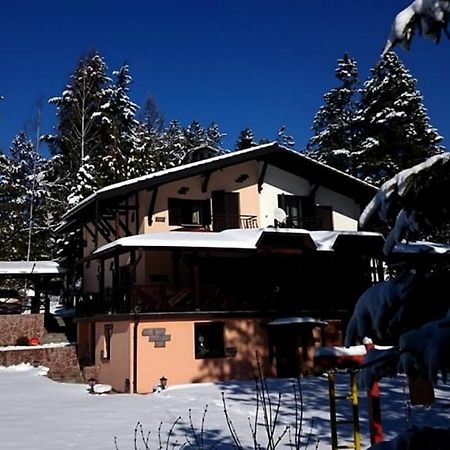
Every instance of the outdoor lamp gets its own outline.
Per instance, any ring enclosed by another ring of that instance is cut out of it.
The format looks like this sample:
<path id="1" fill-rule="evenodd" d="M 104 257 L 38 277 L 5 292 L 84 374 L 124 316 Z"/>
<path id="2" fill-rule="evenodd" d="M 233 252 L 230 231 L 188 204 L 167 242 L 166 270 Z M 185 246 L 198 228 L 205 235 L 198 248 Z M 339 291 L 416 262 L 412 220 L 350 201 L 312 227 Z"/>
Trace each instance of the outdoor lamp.
<path id="1" fill-rule="evenodd" d="M 163 375 L 160 379 L 159 382 L 160 380 L 160 386 L 162 390 L 165 390 L 167 386 L 168 379 Z"/>
<path id="2" fill-rule="evenodd" d="M 92 377 L 90 378 L 89 378 L 88 382 L 90 390 L 89 391 L 90 394 L 94 394 L 95 393 L 94 391 L 94 387 L 96 383 L 96 379 Z"/>

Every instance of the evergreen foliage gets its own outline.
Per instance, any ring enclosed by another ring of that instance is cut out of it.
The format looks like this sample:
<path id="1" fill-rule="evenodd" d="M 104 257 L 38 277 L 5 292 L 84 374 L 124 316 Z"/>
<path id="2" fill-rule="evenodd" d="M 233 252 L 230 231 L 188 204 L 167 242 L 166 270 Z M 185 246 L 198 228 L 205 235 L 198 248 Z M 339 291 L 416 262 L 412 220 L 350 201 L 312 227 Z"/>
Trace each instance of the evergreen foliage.
<path id="1" fill-rule="evenodd" d="M 287 127 L 283 126 L 278 130 L 277 141 L 279 144 L 289 148 L 293 148 L 295 145 L 295 141 L 293 137 L 293 136 L 286 134 L 286 128 Z M 262 144 L 261 140 L 259 144 Z"/>
<path id="2" fill-rule="evenodd" d="M 241 131 L 239 135 L 235 146 L 235 150 L 242 150 L 256 145 L 254 133 L 249 127 L 247 127 Z"/>
<path id="3" fill-rule="evenodd" d="M 31 259 L 43 259 L 48 257 L 48 241 L 46 204 L 47 194 L 44 178 L 44 172 L 45 162 L 41 156 L 37 154 L 34 145 L 26 133 L 22 131 L 14 137 L 10 150 L 10 156 L 0 155 L 0 216 L 2 224 L 0 228 L 0 239 L 2 243 L 0 251 L 0 260 L 26 260 L 29 254 Z M 29 253 L 27 247 L 31 244 Z"/>
<path id="4" fill-rule="evenodd" d="M 379 185 L 393 176 L 398 172 L 421 162 L 433 155 L 443 151 L 439 144 L 442 138 L 431 125 L 422 97 L 416 86 L 416 81 L 411 75 L 395 53 L 389 52 L 371 69 L 372 77 L 366 81 L 362 90 L 359 108 L 355 120 L 358 124 L 359 134 L 359 146 L 356 158 L 356 176 L 374 184 Z"/>
<path id="5" fill-rule="evenodd" d="M 353 173 L 352 160 L 352 155 L 355 149 L 356 139 L 356 129 L 354 124 L 356 95 L 358 90 L 359 82 L 357 66 L 355 60 L 346 54 L 338 61 L 338 65 L 335 71 L 335 76 L 340 82 L 339 86 L 332 89 L 323 96 L 324 105 L 320 107 L 314 118 L 312 129 L 314 133 L 307 146 L 307 154 L 313 158 L 347 173 Z"/>
<path id="6" fill-rule="evenodd" d="M 358 74 L 355 61 L 346 55 L 338 61 L 336 76 L 341 82 L 340 86 L 329 91 L 324 97 L 324 103 L 315 116 L 312 129 L 314 134 L 307 146 L 307 154 L 311 157 L 373 184 L 380 185 L 399 171 L 423 161 L 435 154 L 441 153 L 444 149 L 439 145 L 442 138 L 431 125 L 422 97 L 416 86 L 416 81 L 396 55 L 389 51 L 371 70 L 371 76 L 364 84 L 363 88 L 358 89 Z"/>

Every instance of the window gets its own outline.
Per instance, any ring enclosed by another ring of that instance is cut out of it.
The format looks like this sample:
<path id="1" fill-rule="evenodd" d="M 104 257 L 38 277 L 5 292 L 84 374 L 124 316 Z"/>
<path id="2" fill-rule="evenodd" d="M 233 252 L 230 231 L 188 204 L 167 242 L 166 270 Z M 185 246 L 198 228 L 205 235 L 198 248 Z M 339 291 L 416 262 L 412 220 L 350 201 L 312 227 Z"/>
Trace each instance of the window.
<path id="1" fill-rule="evenodd" d="M 169 220 L 169 225 L 181 225 L 185 224 L 192 225 L 209 225 L 211 222 L 211 215 L 210 200 L 193 200 L 168 198 Z"/>
<path id="2" fill-rule="evenodd" d="M 317 206 L 315 205 L 314 198 L 310 196 L 304 196 L 279 194 L 278 197 L 278 206 L 286 212 L 287 216 L 286 225 L 293 228 L 303 228 L 313 230 L 322 229 L 321 221 L 321 217 L 318 217 L 317 210 Z M 330 229 L 328 224 L 327 229 Z"/>
<path id="3" fill-rule="evenodd" d="M 195 330 L 195 359 L 217 358 L 221 358 L 225 356 L 224 333 L 224 322 L 213 322 L 211 323 L 198 323 L 194 324 Z"/>
<path id="4" fill-rule="evenodd" d="M 113 329 L 113 325 L 111 324 L 105 324 L 104 329 L 104 347 L 102 351 L 101 352 L 101 359 L 104 361 L 110 361 L 111 359 L 111 340 Z"/>

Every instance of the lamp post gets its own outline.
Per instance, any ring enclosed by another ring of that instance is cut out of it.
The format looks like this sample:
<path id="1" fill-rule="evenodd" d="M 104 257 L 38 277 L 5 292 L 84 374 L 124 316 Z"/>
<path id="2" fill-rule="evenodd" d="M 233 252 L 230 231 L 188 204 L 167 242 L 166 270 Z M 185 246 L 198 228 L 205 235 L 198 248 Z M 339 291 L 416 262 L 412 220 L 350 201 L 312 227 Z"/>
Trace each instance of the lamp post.
<path id="1" fill-rule="evenodd" d="M 88 379 L 89 391 L 90 394 L 95 394 L 94 387 L 96 383 L 96 379 L 92 377 Z"/>
<path id="2" fill-rule="evenodd" d="M 159 380 L 160 382 L 160 386 L 162 390 L 165 390 L 167 386 L 168 379 L 163 375 Z"/>

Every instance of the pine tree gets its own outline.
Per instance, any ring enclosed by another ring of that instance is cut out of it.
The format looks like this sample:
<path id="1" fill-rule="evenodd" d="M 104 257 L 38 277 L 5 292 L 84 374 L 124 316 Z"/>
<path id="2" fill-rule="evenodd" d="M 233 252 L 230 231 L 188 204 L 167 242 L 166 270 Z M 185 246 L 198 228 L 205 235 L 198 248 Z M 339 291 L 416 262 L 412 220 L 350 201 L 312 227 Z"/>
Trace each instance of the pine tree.
<path id="1" fill-rule="evenodd" d="M 143 113 L 139 121 L 144 124 L 150 132 L 158 133 L 162 131 L 164 126 L 164 114 L 160 110 L 157 103 L 155 97 L 151 96 L 146 99 L 143 109 Z"/>
<path id="2" fill-rule="evenodd" d="M 235 150 L 241 150 L 252 147 L 256 145 L 254 133 L 249 127 L 247 127 L 241 131 L 238 137 L 237 141 L 235 145 Z"/>
<path id="3" fill-rule="evenodd" d="M 110 121 L 105 111 L 109 106 L 109 101 L 107 88 L 110 81 L 107 75 L 107 67 L 102 57 L 97 52 L 92 52 L 80 60 L 61 96 L 49 100 L 49 102 L 56 105 L 58 122 L 56 135 L 43 137 L 49 145 L 53 155 L 47 166 L 46 175 L 46 182 L 51 195 L 48 202 L 51 218 L 50 230 L 54 230 L 69 207 L 73 206 L 84 198 L 98 186 L 89 182 L 97 177 L 95 173 L 88 173 L 89 170 L 98 169 L 98 162 L 104 154 L 106 127 Z M 58 257 L 63 264 L 71 270 L 75 279 L 80 277 L 82 248 L 83 244 L 81 230 L 64 235 L 54 234 L 55 244 L 53 257 Z M 90 166 L 88 162 L 95 162 Z"/>
<path id="4" fill-rule="evenodd" d="M 106 103 L 101 106 L 106 118 L 102 134 L 103 148 L 102 153 L 96 155 L 98 160 L 96 165 L 99 169 L 97 177 L 97 185 L 101 187 L 139 175 L 139 157 L 135 153 L 138 142 L 138 122 L 136 118 L 138 107 L 130 98 L 128 94 L 130 85 L 132 81 L 128 65 L 124 65 L 112 73 L 116 78 L 115 83 L 105 91 Z M 92 166 L 92 160 L 89 165 Z"/>
<path id="5" fill-rule="evenodd" d="M 206 130 L 207 138 L 207 144 L 215 148 L 219 148 L 219 150 L 222 146 L 223 140 L 225 136 L 226 138 L 226 133 L 221 132 L 217 123 L 216 122 L 212 122 L 208 127 Z"/>
<path id="6" fill-rule="evenodd" d="M 34 145 L 25 132 L 20 132 L 13 140 L 10 149 L 10 156 L 1 155 L 0 160 L 1 181 L 0 186 L 0 214 L 2 226 L 0 228 L 0 238 L 2 240 L 1 259 L 12 260 L 41 259 L 48 257 L 48 244 L 46 199 L 47 195 L 43 173 L 45 165 L 44 159 L 37 153 Z"/>
<path id="7" fill-rule="evenodd" d="M 423 161 L 431 156 L 442 152 L 443 148 L 439 144 L 442 140 L 435 128 L 431 127 L 429 118 L 420 93 L 416 87 L 416 81 L 411 75 L 395 53 L 389 52 L 371 69 L 372 77 L 365 83 L 361 93 L 360 107 L 356 119 L 359 130 L 359 148 L 356 157 L 356 166 L 357 176 L 369 182 L 379 185 L 400 171 Z"/>
<path id="8" fill-rule="evenodd" d="M 357 132 L 354 125 L 355 105 L 355 96 L 357 92 L 359 82 L 356 61 L 345 54 L 343 58 L 338 60 L 338 65 L 335 72 L 335 76 L 340 82 L 339 86 L 332 89 L 323 96 L 324 105 L 320 107 L 314 118 L 312 129 L 314 133 L 307 146 L 307 154 L 311 157 L 348 173 L 353 173 L 352 158 L 356 142 L 355 137 Z"/>
<path id="9" fill-rule="evenodd" d="M 295 141 L 293 137 L 287 134 L 286 133 L 286 128 L 287 127 L 283 126 L 278 130 L 277 138 L 277 142 L 281 145 L 282 145 L 286 147 L 293 148 L 295 145 Z"/>
<path id="10" fill-rule="evenodd" d="M 109 80 L 106 72 L 107 68 L 103 59 L 97 52 L 89 54 L 80 61 L 71 77 L 71 82 L 66 87 L 61 96 L 54 98 L 49 101 L 57 106 L 57 112 L 58 122 L 56 135 L 44 137 L 51 149 L 55 157 L 49 166 L 49 182 L 52 187 L 53 207 L 53 214 L 55 221 L 59 221 L 67 206 L 67 198 L 77 189 L 77 174 L 86 156 L 94 159 L 102 153 L 104 145 L 102 135 L 105 125 L 110 122 L 104 111 L 108 105 L 105 88 Z"/>

